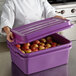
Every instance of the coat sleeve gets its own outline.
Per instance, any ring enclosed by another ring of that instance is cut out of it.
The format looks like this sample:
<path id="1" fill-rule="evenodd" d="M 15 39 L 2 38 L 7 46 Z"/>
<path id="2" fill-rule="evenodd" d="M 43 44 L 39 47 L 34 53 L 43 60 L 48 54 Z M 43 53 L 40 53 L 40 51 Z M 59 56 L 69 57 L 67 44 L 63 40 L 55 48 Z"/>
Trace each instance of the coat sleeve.
<path id="1" fill-rule="evenodd" d="M 14 23 L 15 16 L 14 11 L 14 4 L 12 0 L 6 0 L 6 1 L 2 8 L 3 8 L 1 16 L 1 21 L 0 28 L 0 32 L 1 34 L 5 34 L 2 30 L 3 27 L 8 26 L 10 28 L 12 28 Z"/>
<path id="2" fill-rule="evenodd" d="M 53 8 L 52 6 L 47 0 L 43 0 L 44 12 L 45 19 L 46 18 L 48 18 L 56 16 L 55 10 L 54 6 Z"/>

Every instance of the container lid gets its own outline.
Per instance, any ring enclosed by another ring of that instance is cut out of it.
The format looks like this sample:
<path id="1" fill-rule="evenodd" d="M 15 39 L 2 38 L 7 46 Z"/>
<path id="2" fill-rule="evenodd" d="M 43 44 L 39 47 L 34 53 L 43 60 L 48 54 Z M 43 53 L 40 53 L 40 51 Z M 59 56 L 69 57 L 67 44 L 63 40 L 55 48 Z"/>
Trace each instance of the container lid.
<path id="1" fill-rule="evenodd" d="M 50 18 L 42 20 L 28 24 L 15 28 L 11 30 L 13 32 L 14 36 L 14 40 L 15 44 L 21 44 L 34 41 L 35 40 L 39 39 L 44 37 L 55 33 L 68 28 L 72 26 L 72 25 L 69 20 L 65 19 L 57 18 L 54 17 Z"/>

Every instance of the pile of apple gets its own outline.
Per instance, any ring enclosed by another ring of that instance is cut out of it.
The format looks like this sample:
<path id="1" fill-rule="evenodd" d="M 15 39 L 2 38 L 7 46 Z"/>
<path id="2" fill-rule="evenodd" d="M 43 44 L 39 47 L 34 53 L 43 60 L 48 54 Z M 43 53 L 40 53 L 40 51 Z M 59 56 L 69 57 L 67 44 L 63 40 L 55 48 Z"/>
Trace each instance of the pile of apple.
<path id="1" fill-rule="evenodd" d="M 61 44 L 59 44 L 53 40 L 51 36 L 48 36 L 48 37 L 40 39 L 41 40 L 36 40 L 30 43 L 21 44 L 17 44 L 16 47 L 23 53 L 29 53 L 38 51 L 46 49 L 53 47 L 55 47 L 59 45 Z"/>

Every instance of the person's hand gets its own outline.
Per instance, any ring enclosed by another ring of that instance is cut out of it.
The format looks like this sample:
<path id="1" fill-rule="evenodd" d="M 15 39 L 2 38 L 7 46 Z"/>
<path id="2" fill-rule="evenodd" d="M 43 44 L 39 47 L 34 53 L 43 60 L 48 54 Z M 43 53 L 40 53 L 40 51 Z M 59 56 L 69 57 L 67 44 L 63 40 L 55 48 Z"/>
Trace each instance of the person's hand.
<path id="1" fill-rule="evenodd" d="M 65 17 L 56 15 L 55 17 L 57 18 L 66 19 Z"/>
<path id="2" fill-rule="evenodd" d="M 8 33 L 7 34 L 7 39 L 9 42 L 13 42 L 13 37 L 14 39 L 13 34 L 14 33 L 10 32 Z"/>
<path id="3" fill-rule="evenodd" d="M 4 26 L 6 27 L 2 28 L 2 32 L 3 30 L 5 32 L 7 36 L 7 40 L 10 42 L 13 42 L 14 40 L 13 34 L 8 26 Z"/>

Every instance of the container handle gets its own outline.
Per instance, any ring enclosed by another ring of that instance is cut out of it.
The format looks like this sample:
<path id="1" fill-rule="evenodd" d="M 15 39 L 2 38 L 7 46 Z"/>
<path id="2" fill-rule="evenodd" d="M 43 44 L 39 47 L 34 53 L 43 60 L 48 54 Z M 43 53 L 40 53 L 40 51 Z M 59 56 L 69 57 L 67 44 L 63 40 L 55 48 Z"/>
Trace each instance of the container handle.
<path id="1" fill-rule="evenodd" d="M 13 51 L 16 53 L 18 53 L 23 56 L 26 55 L 20 51 L 15 45 L 13 42 L 11 44 L 8 40 L 7 43 L 8 48 L 12 48 L 11 49 L 13 48 Z"/>

